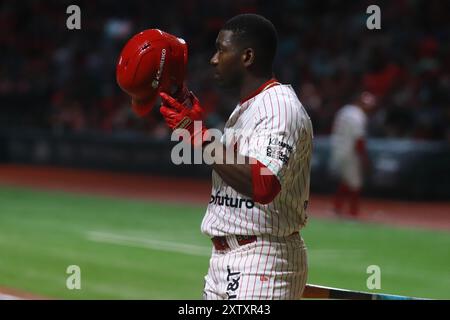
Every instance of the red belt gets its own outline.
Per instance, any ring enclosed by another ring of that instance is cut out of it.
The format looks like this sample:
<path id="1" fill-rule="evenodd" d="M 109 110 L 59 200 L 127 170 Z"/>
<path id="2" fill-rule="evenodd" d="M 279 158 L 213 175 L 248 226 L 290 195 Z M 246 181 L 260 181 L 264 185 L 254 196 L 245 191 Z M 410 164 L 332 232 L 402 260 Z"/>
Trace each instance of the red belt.
<path id="1" fill-rule="evenodd" d="M 216 250 L 221 251 L 226 250 L 230 248 L 227 241 L 225 236 L 217 236 L 212 238 L 212 241 L 214 246 Z M 236 236 L 237 243 L 241 246 L 254 242 L 257 240 L 257 236 L 251 235 L 236 235 L 235 238 Z"/>
<path id="2" fill-rule="evenodd" d="M 216 236 L 211 239 L 216 250 L 221 251 L 229 249 L 230 247 L 225 236 Z M 257 236 L 253 235 L 236 235 L 235 238 L 236 236 L 237 243 L 241 246 L 257 241 Z M 291 236 L 298 235 L 299 233 L 300 232 L 295 232 L 291 234 Z"/>

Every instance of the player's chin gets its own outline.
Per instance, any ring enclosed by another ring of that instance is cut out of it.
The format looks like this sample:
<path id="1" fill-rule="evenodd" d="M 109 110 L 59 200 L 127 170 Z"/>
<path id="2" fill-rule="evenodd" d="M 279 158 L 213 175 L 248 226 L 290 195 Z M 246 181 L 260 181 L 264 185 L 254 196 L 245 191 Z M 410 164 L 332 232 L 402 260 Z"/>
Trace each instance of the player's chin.
<path id="1" fill-rule="evenodd" d="M 222 79 L 220 75 L 221 74 L 215 73 L 214 73 L 213 77 L 216 82 L 220 84 L 220 83 L 224 81 Z"/>
<path id="2" fill-rule="evenodd" d="M 219 87 L 224 88 L 229 88 L 233 87 L 233 86 L 232 82 L 225 79 L 219 75 L 216 77 L 215 75 L 215 80 L 217 83 Z"/>
<path id="3" fill-rule="evenodd" d="M 226 81 L 225 81 L 219 76 L 216 77 L 215 75 L 214 79 L 218 85 L 218 86 L 223 87 L 227 87 L 227 85 Z"/>

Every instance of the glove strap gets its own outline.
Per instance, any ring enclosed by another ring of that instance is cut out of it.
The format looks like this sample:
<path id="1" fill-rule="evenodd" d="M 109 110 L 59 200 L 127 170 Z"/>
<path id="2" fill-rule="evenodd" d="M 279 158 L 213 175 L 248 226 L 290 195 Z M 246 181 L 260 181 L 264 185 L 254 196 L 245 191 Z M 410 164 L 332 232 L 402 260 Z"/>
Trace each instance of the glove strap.
<path id="1" fill-rule="evenodd" d="M 174 127 L 174 131 L 176 129 L 186 129 L 190 127 L 193 124 L 192 119 L 187 116 L 186 116 Z"/>

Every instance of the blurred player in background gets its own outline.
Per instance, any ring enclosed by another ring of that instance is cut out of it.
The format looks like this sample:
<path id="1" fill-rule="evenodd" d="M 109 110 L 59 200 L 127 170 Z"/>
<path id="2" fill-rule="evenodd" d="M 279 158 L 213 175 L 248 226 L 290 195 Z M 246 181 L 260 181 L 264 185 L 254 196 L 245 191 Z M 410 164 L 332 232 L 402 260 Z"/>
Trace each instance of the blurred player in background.
<path id="1" fill-rule="evenodd" d="M 359 213 L 359 202 L 361 189 L 364 181 L 364 173 L 367 169 L 369 165 L 369 160 L 366 146 L 366 142 L 368 115 L 374 108 L 376 103 L 376 99 L 374 95 L 368 92 L 363 92 L 358 94 L 352 103 L 344 106 L 337 113 L 333 125 L 331 139 L 331 157 L 330 168 L 333 176 L 338 179 L 338 185 L 334 200 L 334 210 L 336 214 L 341 215 L 347 213 L 343 207 L 348 201 L 349 207 L 348 214 L 352 217 L 357 217 Z"/>
<path id="2" fill-rule="evenodd" d="M 299 231 L 306 223 L 306 212 L 309 196 L 310 174 L 310 164 L 312 152 L 312 125 L 310 119 L 291 86 L 282 84 L 274 78 L 272 67 L 277 47 L 277 33 L 272 23 L 263 17 L 255 14 L 243 14 L 232 18 L 223 26 L 216 39 L 216 52 L 210 61 L 215 70 L 215 78 L 221 87 L 226 88 L 235 93 L 240 102 L 230 110 L 231 114 L 225 126 L 225 132 L 220 141 L 197 143 L 195 137 L 204 137 L 208 130 L 203 126 L 195 128 L 193 121 L 202 119 L 202 108 L 199 101 L 192 94 L 192 109 L 164 93 L 160 94 L 164 104 L 160 110 L 170 128 L 183 128 L 190 131 L 194 147 L 208 147 L 212 144 L 224 151 L 222 156 L 217 156 L 213 165 L 211 198 L 201 228 L 202 232 L 212 239 L 213 249 L 208 273 L 205 278 L 204 299 L 297 299 L 301 297 L 307 279 L 307 261 L 306 248 Z M 245 164 L 238 164 L 226 154 L 233 149 L 240 155 L 245 157 Z"/>

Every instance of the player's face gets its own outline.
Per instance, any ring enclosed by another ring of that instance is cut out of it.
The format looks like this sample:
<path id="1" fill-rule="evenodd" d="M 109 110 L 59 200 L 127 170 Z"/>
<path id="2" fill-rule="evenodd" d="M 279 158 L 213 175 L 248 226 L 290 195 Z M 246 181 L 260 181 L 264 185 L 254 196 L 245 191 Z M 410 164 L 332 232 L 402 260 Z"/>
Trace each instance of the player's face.
<path id="1" fill-rule="evenodd" d="M 234 32 L 227 30 L 220 31 L 216 40 L 216 51 L 210 61 L 211 65 L 215 68 L 214 73 L 214 77 L 222 87 L 238 87 L 241 81 L 243 70 L 241 60 L 241 51 L 234 45 L 232 39 Z"/>
<path id="2" fill-rule="evenodd" d="M 376 96 L 368 92 L 363 92 L 361 95 L 361 102 L 363 110 L 368 114 L 374 113 L 377 102 Z"/>

